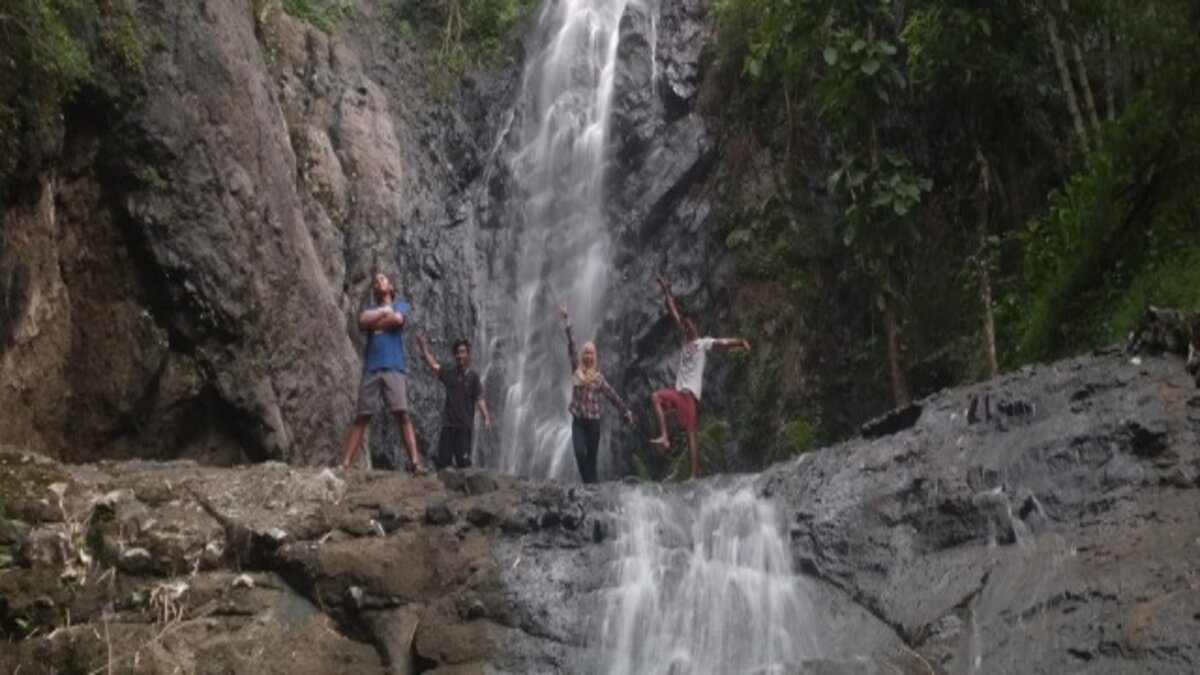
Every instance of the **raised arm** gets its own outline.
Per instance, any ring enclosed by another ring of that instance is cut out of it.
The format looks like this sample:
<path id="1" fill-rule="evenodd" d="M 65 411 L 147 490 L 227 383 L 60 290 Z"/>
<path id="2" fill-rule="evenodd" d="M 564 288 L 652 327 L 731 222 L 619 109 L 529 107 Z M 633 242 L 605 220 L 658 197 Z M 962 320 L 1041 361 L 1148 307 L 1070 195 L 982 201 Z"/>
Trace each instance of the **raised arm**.
<path id="1" fill-rule="evenodd" d="M 676 325 L 682 334 L 684 331 L 682 318 L 678 310 L 668 282 L 661 272 L 656 275 L 660 287 L 665 297 L 667 308 Z"/>
<path id="2" fill-rule="evenodd" d="M 423 335 L 419 334 L 415 337 L 416 344 L 421 354 L 423 360 L 431 372 L 435 374 L 439 373 L 441 367 L 440 365 L 429 349 L 424 339 Z"/>
<path id="3" fill-rule="evenodd" d="M 571 324 L 568 306 L 564 302 L 560 307 L 560 311 L 564 324 L 568 345 L 568 350 L 572 371 L 578 367 L 578 354 Z"/>
<path id="4" fill-rule="evenodd" d="M 724 350 L 736 348 L 740 348 L 747 352 L 751 350 L 750 343 L 745 338 L 714 338 L 712 347 Z"/>

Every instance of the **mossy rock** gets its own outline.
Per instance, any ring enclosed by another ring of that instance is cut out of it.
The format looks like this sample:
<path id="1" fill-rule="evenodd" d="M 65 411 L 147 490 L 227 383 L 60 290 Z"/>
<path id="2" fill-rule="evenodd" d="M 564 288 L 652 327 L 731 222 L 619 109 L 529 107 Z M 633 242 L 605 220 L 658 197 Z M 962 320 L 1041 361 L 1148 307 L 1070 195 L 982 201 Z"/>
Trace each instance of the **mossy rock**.
<path id="1" fill-rule="evenodd" d="M 42 637 L 6 645 L 7 649 L 0 649 L 0 672 L 59 673 L 66 675 L 88 675 L 108 671 L 105 639 L 92 626 L 84 625 L 60 631 L 52 637 Z M 114 669 L 113 672 L 134 672 L 130 668 Z M 155 671 L 136 671 L 141 672 L 159 672 Z"/>
<path id="2" fill-rule="evenodd" d="M 0 571 L 0 639 L 21 639 L 36 632 L 45 633 L 64 623 L 65 609 L 72 602 L 73 593 L 63 582 L 57 572 L 41 569 L 16 569 Z"/>
<path id="3" fill-rule="evenodd" d="M 58 466 L 21 453 L 0 451 L 0 516 L 33 523 L 40 522 L 55 522 L 62 519 L 56 504 L 56 498 L 49 488 L 52 484 L 68 482 L 68 477 Z"/>

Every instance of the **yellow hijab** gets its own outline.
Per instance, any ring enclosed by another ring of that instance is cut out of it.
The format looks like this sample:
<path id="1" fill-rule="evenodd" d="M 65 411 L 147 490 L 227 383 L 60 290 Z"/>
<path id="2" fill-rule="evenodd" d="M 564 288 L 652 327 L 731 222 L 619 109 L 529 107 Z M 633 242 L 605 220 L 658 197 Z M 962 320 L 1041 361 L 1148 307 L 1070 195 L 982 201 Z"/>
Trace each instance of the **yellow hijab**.
<path id="1" fill-rule="evenodd" d="M 594 359 L 593 365 L 587 368 L 584 364 L 583 354 L 590 349 L 595 354 L 597 349 L 592 341 L 586 341 L 583 345 L 581 350 L 577 368 L 572 374 L 572 378 L 574 386 L 590 386 L 595 383 L 601 374 L 598 369 L 598 357 Z"/>

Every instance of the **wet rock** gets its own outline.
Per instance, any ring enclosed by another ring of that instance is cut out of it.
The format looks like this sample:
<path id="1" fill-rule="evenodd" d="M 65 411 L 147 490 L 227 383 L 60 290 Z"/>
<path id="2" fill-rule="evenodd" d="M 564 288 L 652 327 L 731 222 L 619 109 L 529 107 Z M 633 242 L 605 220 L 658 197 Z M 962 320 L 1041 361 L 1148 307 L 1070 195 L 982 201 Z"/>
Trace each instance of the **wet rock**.
<path id="1" fill-rule="evenodd" d="M 400 609 L 364 612 L 362 617 L 383 657 L 383 662 L 389 675 L 409 675 L 417 672 L 413 657 L 413 643 L 419 623 L 419 613 L 415 608 L 405 607 Z"/>
<path id="2" fill-rule="evenodd" d="M 522 503 L 507 516 L 501 526 L 505 533 L 512 535 L 518 535 L 528 533 L 539 527 L 540 521 L 539 515 L 537 509 L 530 504 Z"/>
<path id="3" fill-rule="evenodd" d="M 494 508 L 489 505 L 481 504 L 473 507 L 466 513 L 466 520 L 471 524 L 481 528 L 487 527 L 499 520 L 499 517 Z"/>
<path id="4" fill-rule="evenodd" d="M 1168 449 L 1168 433 L 1165 427 L 1158 424 L 1153 424 L 1148 427 L 1145 423 L 1138 421 L 1130 421 L 1123 426 L 1130 448 L 1134 454 L 1142 457 L 1153 458 L 1159 456 Z"/>
<path id="5" fill-rule="evenodd" d="M 425 522 L 431 525 L 440 526 L 449 525 L 455 521 L 455 515 L 445 503 L 440 503 L 431 505 L 425 509 Z"/>
<path id="6" fill-rule="evenodd" d="M 464 487 L 467 495 L 483 495 L 494 491 L 498 489 L 498 485 L 496 477 L 493 473 L 485 471 L 474 470 L 466 474 Z"/>
<path id="7" fill-rule="evenodd" d="M 974 411 L 975 425 L 962 425 L 949 415 L 924 414 L 911 429 L 920 442 L 907 449 L 906 460 L 878 472 L 857 470 L 872 465 L 879 448 L 860 442 L 815 455 L 788 473 L 772 470 L 771 490 L 797 513 L 815 515 L 794 519 L 790 534 L 803 570 L 847 590 L 903 636 L 912 651 L 951 672 L 973 669 L 1122 670 L 1137 658 L 1140 669 L 1171 671 L 1167 661 L 1192 663 L 1200 656 L 1183 635 L 1147 620 L 1147 639 L 1101 648 L 1110 637 L 1105 627 L 1127 622 L 1126 609 L 1135 598 L 1158 597 L 1187 564 L 1182 540 L 1169 533 L 1195 529 L 1178 498 L 1194 489 L 1197 429 L 1187 421 L 1186 377 L 1176 357 L 1147 358 L 1130 374 L 1125 355 L 1114 353 L 1006 376 L 979 389 L 944 392 L 924 402 L 927 410 Z M 1037 622 L 1074 652 L 1057 648 L 1030 635 L 1014 636 L 1012 621 Z M 1099 577 L 1086 570 L 1106 569 Z"/>

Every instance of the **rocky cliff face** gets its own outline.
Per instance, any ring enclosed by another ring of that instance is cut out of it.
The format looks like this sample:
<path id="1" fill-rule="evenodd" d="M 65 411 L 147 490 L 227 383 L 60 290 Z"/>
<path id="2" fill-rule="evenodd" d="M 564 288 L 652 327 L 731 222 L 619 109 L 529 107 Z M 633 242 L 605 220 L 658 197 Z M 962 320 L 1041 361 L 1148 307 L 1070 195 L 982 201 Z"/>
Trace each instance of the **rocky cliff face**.
<path id="1" fill-rule="evenodd" d="M 263 672 L 604 672 L 596 659 L 601 618 L 617 577 L 614 543 L 634 489 L 687 506 L 707 499 L 712 492 L 747 487 L 782 510 L 797 578 L 805 585 L 815 648 L 787 673 L 1190 672 L 1200 661 L 1200 591 L 1194 578 L 1196 489 L 1200 489 L 1200 398 L 1177 358 L 1148 358 L 1138 363 L 1114 354 L 1049 365 L 932 398 L 864 429 L 872 437 L 815 453 L 757 476 L 659 488 L 612 484 L 588 488 L 525 483 L 479 471 L 413 479 L 380 472 L 335 473 L 269 464 L 235 471 L 184 464 L 127 463 L 72 467 L 6 453 L 0 466 L 0 630 L 16 642 L 0 653 L 0 668 L 30 672 L 95 670 Z M 692 543 L 679 533 L 667 537 L 685 559 Z"/>
<path id="2" fill-rule="evenodd" d="M 190 457 L 214 464 L 277 458 L 296 463 L 326 462 L 333 455 L 353 403 L 359 360 L 353 317 L 366 298 L 367 280 L 375 268 L 390 272 L 415 308 L 414 326 L 442 340 L 473 333 L 470 265 L 475 257 L 458 211 L 513 73 L 468 82 L 461 96 L 440 100 L 429 91 L 422 58 L 394 27 L 394 6 L 356 2 L 353 17 L 332 38 L 282 11 L 278 3 L 217 0 L 201 3 L 139 2 L 137 30 L 148 54 L 140 71 L 115 73 L 120 91 L 86 88 L 67 113 L 48 162 L 28 169 L 4 209 L 0 246 L 0 439 L 73 461 L 110 457 Z M 414 396 L 422 421 L 436 421 L 433 386 L 416 386 Z"/>

